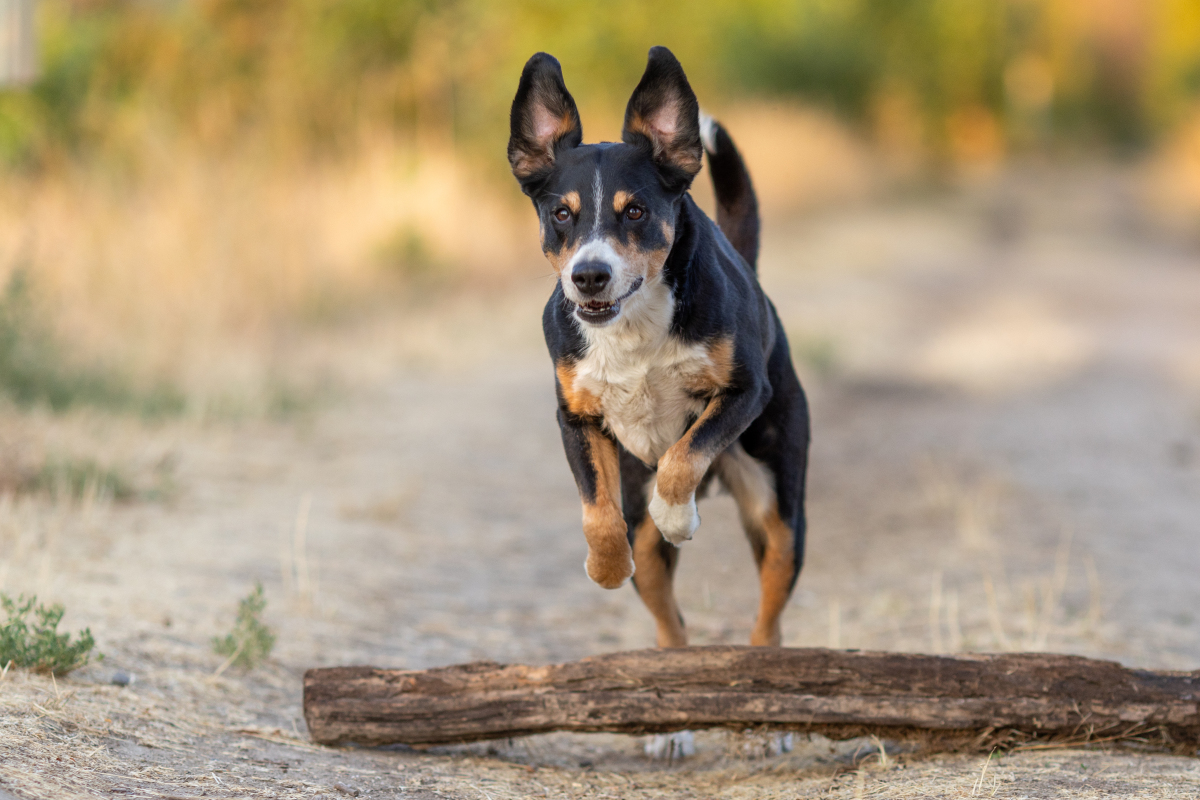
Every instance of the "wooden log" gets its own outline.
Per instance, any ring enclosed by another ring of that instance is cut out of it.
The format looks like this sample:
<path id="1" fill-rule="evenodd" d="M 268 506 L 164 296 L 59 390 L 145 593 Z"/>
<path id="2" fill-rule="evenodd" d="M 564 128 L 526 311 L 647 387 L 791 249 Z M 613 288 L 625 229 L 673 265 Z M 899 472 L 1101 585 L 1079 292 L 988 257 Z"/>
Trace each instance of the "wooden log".
<path id="1" fill-rule="evenodd" d="M 405 744 L 447 744 L 556 731 L 647 733 L 718 727 L 738 729 L 757 727 L 817 731 L 838 738 L 873 733 L 893 736 L 925 731 L 1001 742 L 1006 737 L 1074 737 L 1080 741 L 1139 735 L 1181 744 L 1200 742 L 1200 673 L 1132 670 L 1113 662 L 1041 653 L 942 656 L 807 649 L 716 646 L 613 653 L 551 666 L 502 665 L 485 662 L 418 671 L 349 667 L 310 669 L 304 677 L 304 710 L 311 737 L 318 743 Z"/>

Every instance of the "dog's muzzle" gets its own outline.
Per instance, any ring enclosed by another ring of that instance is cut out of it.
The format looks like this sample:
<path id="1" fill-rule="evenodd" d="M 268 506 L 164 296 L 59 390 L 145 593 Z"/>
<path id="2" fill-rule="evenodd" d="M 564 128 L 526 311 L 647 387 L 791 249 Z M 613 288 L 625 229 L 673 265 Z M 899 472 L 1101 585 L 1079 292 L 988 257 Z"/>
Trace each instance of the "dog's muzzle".
<path id="1" fill-rule="evenodd" d="M 622 302 L 634 294 L 642 286 L 643 280 L 640 276 L 634 282 L 629 290 L 619 298 L 609 301 L 590 301 L 582 303 L 576 303 L 576 313 L 581 320 L 591 324 L 603 324 L 614 319 L 619 315 Z"/>

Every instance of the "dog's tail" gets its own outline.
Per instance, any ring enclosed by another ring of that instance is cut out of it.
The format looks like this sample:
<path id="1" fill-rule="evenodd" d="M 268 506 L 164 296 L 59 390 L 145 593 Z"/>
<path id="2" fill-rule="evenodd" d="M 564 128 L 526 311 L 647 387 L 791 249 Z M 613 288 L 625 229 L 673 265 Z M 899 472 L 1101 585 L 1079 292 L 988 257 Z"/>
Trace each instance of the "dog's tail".
<path id="1" fill-rule="evenodd" d="M 700 116 L 701 138 L 706 152 L 715 195 L 717 224 L 730 242 L 751 268 L 755 270 L 759 250 L 760 224 L 757 201 L 749 174 L 740 154 L 726 130 L 710 116 L 702 112 Z"/>

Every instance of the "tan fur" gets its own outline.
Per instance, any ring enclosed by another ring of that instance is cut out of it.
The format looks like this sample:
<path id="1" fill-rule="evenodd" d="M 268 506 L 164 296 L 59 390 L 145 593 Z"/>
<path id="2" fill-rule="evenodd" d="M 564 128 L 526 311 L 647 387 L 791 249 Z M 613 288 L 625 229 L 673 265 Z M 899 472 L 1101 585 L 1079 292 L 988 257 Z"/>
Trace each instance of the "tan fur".
<path id="1" fill-rule="evenodd" d="M 613 210 L 618 215 L 624 212 L 627 207 L 632 203 L 635 198 L 632 194 L 622 190 L 618 190 L 614 193 L 613 200 Z"/>
<path id="2" fill-rule="evenodd" d="M 596 476 L 595 502 L 583 504 L 583 528 L 589 551 L 585 567 L 589 577 L 604 588 L 617 588 L 634 573 L 631 549 L 626 536 L 627 530 L 620 507 L 620 480 L 619 463 L 615 444 L 595 426 L 588 426 L 587 434 L 591 460 Z"/>
<path id="3" fill-rule="evenodd" d="M 779 516 L 778 510 L 774 508 L 760 520 L 760 530 L 764 540 L 763 554 L 759 564 L 760 590 L 760 601 L 758 613 L 750 641 L 752 645 L 780 646 L 781 639 L 780 617 L 787 603 L 794 575 L 793 532 Z"/>
<path id="4" fill-rule="evenodd" d="M 582 208 L 580 192 L 576 191 L 571 191 L 561 197 L 562 202 L 573 214 L 578 215 Z"/>
<path id="5" fill-rule="evenodd" d="M 714 397 L 708 404 L 699 417 L 678 442 L 671 446 L 659 461 L 656 485 L 659 496 L 668 503 L 675 505 L 687 503 L 707 471 L 715 455 L 694 451 L 691 445 L 693 437 L 697 428 L 718 411 L 722 401 L 720 397 Z"/>
<path id="6" fill-rule="evenodd" d="M 671 132 L 662 131 L 651 122 L 636 113 L 629 121 L 627 127 L 629 131 L 642 134 L 653 143 L 655 159 L 669 161 L 692 175 L 696 174 L 701 170 L 700 149 L 692 150 L 680 147 Z M 660 110 L 659 115 L 670 115 L 677 112 L 669 108 Z"/>
<path id="7" fill-rule="evenodd" d="M 657 629 L 656 642 L 659 647 L 682 647 L 687 645 L 686 632 L 680 620 L 680 614 L 673 592 L 673 573 L 658 552 L 662 538 L 652 519 L 648 515 L 636 529 L 633 550 L 633 555 L 636 566 L 635 585 L 640 597 L 655 618 Z"/>
<path id="8" fill-rule="evenodd" d="M 553 133 L 550 143 L 552 145 L 575 128 L 575 120 L 572 114 L 568 110 L 558 119 L 558 124 Z"/>
<path id="9" fill-rule="evenodd" d="M 634 273 L 649 279 L 660 274 L 670 251 L 670 247 L 647 251 L 639 248 L 631 242 L 626 244 L 613 240 L 608 243 L 618 256 L 633 269 Z"/>
<path id="10" fill-rule="evenodd" d="M 727 337 L 715 340 L 707 346 L 709 362 L 702 372 L 688 377 L 685 386 L 693 393 L 709 397 L 713 397 L 730 384 L 733 368 L 734 346 L 732 338 Z"/>
<path id="11" fill-rule="evenodd" d="M 565 247 L 561 250 L 557 252 L 544 249 L 544 253 L 554 269 L 556 273 L 561 273 L 581 246 L 577 240 L 574 244 Z"/>
<path id="12" fill-rule="evenodd" d="M 569 410 L 577 416 L 588 418 L 596 418 L 601 417 L 603 413 L 600 398 L 586 389 L 576 386 L 576 380 L 575 365 L 569 361 L 563 360 L 556 365 L 556 374 Z"/>
<path id="13" fill-rule="evenodd" d="M 544 107 L 535 109 L 535 117 L 533 131 L 527 131 L 537 142 L 541 149 L 533 153 L 524 153 L 512 166 L 513 173 L 519 179 L 524 179 L 554 162 L 554 143 L 575 128 L 575 121 L 570 112 L 566 112 L 558 119 L 546 119 L 549 113 Z"/>
<path id="14" fill-rule="evenodd" d="M 780 617 L 787 603 L 794 574 L 794 535 L 790 527 L 779 516 L 773 476 L 767 468 L 749 456 L 738 443 L 722 454 L 716 465 L 721 481 L 735 498 L 747 537 L 750 541 L 759 569 L 760 585 L 760 605 L 751 639 L 753 645 L 779 645 L 781 641 Z"/>

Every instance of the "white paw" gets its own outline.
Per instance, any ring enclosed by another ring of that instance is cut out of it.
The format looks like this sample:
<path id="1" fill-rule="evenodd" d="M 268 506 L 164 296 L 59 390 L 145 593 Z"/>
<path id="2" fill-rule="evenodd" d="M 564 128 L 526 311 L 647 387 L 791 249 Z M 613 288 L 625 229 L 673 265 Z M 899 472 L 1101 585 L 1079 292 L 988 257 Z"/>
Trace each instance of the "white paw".
<path id="1" fill-rule="evenodd" d="M 650 515 L 661 534 L 669 542 L 677 546 L 685 540 L 690 540 L 700 524 L 700 518 L 697 509 L 694 494 L 690 496 L 688 502 L 683 504 L 670 504 L 661 498 L 656 485 L 648 510 Z"/>
<path id="2" fill-rule="evenodd" d="M 644 746 L 645 755 L 652 760 L 663 760 L 672 761 L 693 756 L 696 752 L 693 732 L 687 730 L 668 734 L 659 734 L 648 737 L 645 741 Z"/>

